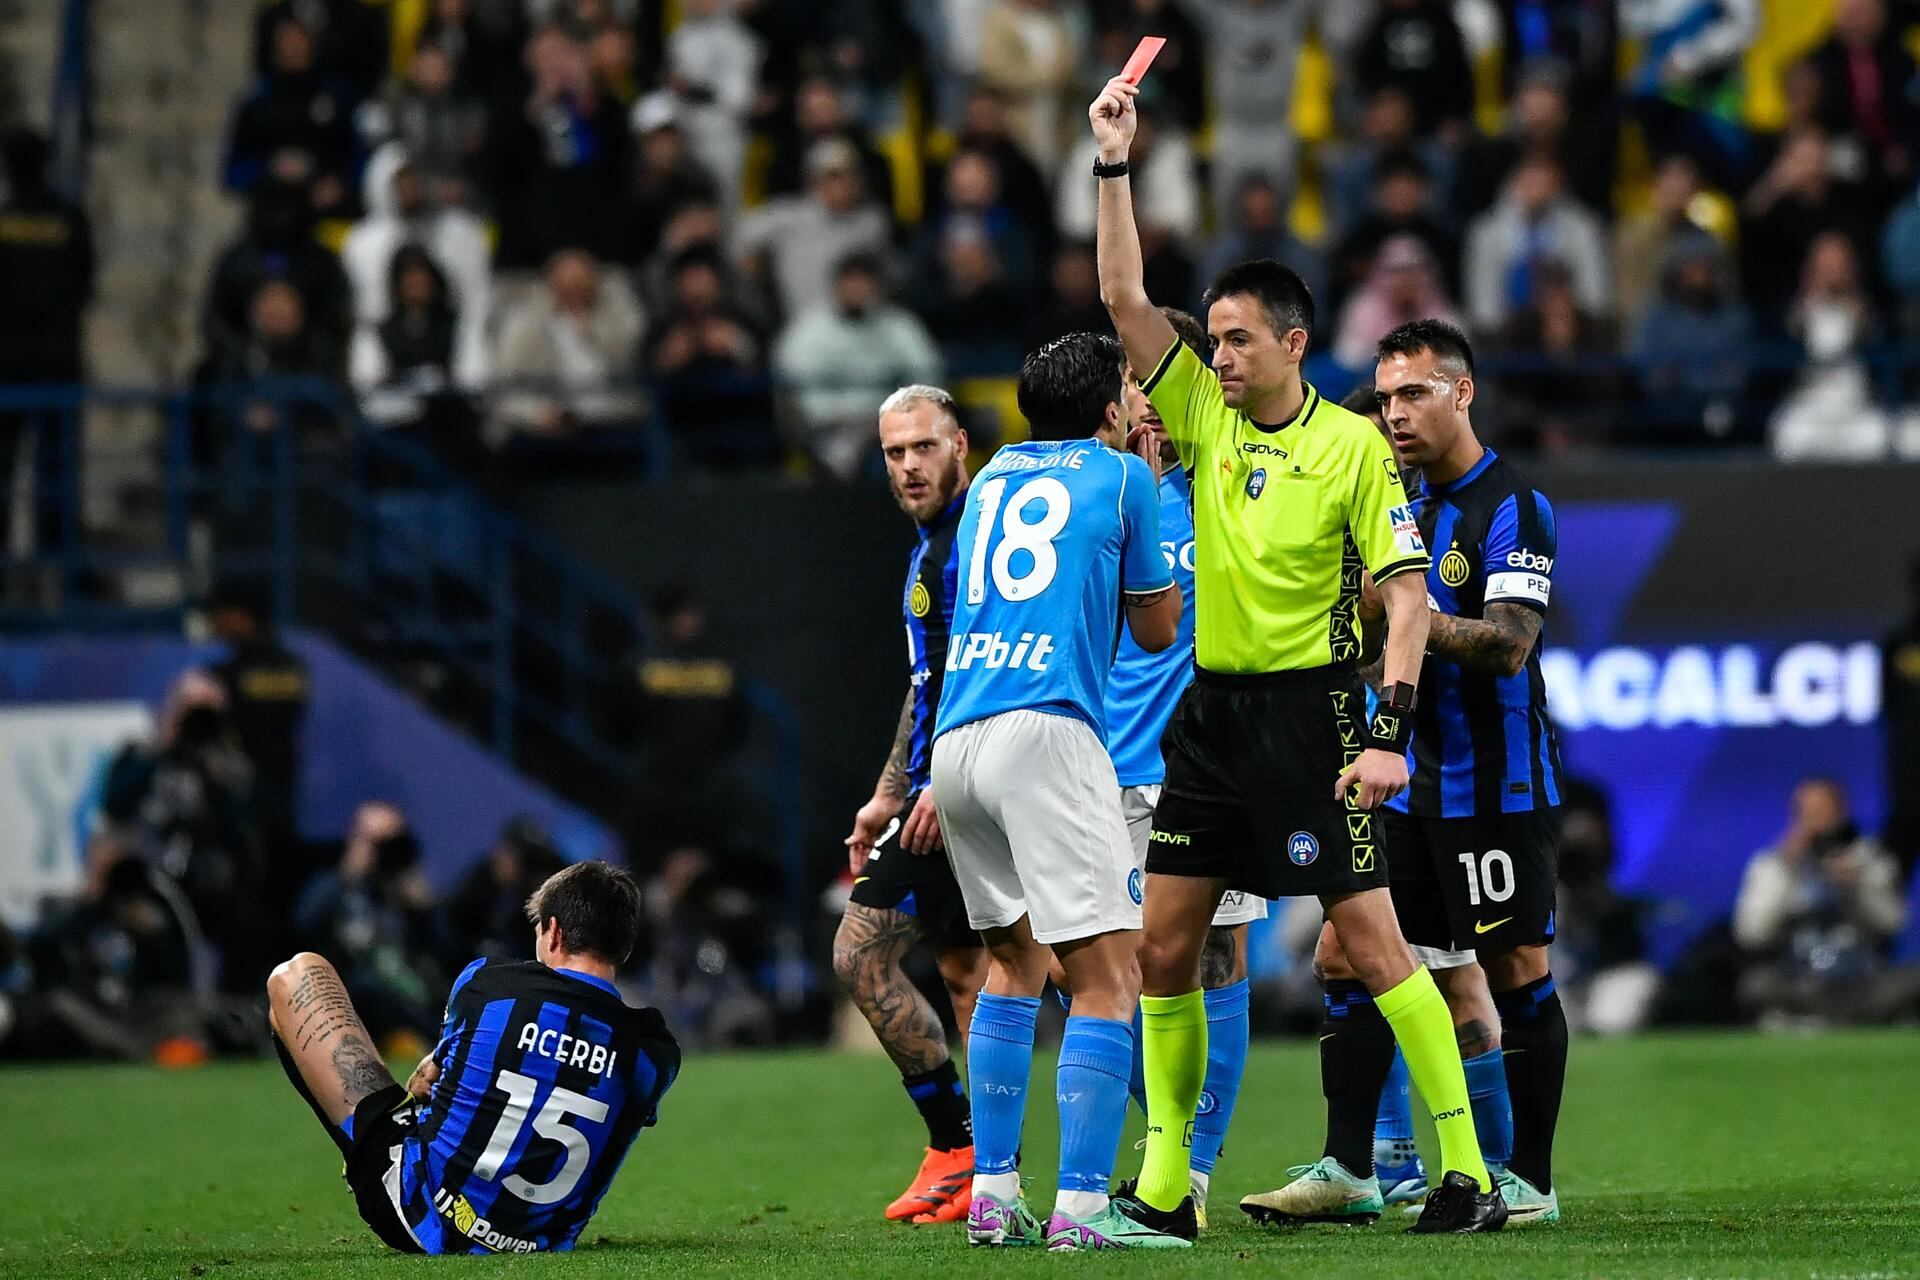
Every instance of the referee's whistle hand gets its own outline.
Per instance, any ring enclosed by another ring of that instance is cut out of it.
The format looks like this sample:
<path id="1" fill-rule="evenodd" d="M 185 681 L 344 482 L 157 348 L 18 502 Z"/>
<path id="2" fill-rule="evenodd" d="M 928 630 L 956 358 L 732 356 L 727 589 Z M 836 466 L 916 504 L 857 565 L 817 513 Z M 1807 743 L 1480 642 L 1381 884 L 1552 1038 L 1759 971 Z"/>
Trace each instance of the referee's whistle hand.
<path id="1" fill-rule="evenodd" d="M 1354 807 L 1363 810 L 1372 810 L 1406 789 L 1409 780 L 1405 758 L 1395 753 L 1377 748 L 1368 748 L 1336 780 L 1335 797 L 1345 803 L 1351 790 Z"/>

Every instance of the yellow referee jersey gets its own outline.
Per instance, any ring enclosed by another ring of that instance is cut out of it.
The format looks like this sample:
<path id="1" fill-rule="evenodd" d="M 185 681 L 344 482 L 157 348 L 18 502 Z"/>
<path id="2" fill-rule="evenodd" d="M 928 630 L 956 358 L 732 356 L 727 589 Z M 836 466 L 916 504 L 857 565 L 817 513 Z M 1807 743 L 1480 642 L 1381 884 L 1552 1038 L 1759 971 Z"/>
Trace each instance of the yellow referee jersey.
<path id="1" fill-rule="evenodd" d="M 1143 385 L 1191 476 L 1196 558 L 1195 580 L 1196 660 L 1201 668 L 1219 673 L 1244 674 L 1309 668 L 1358 659 L 1361 647 L 1356 619 L 1363 566 L 1379 583 L 1407 571 L 1427 572 L 1429 560 L 1390 448 L 1370 421 L 1326 401 L 1308 384 L 1300 414 L 1282 427 L 1267 430 L 1225 403 L 1217 375 L 1178 340 Z"/>

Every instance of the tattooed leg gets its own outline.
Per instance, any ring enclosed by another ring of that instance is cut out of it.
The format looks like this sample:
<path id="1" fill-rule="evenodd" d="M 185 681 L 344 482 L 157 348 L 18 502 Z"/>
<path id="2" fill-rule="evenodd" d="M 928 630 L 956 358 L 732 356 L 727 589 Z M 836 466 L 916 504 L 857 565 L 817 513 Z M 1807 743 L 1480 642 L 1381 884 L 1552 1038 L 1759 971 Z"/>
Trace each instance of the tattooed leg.
<path id="1" fill-rule="evenodd" d="M 305 1087 L 301 1090 L 316 1110 L 332 1125 L 342 1124 L 365 1097 L 395 1083 L 355 1010 L 335 968 L 319 955 L 304 951 L 277 967 L 268 979 L 269 1020 L 284 1057 Z"/>
<path id="2" fill-rule="evenodd" d="M 1202 988 L 1211 990 L 1229 986 L 1247 976 L 1244 939 L 1247 931 L 1245 925 L 1232 926 L 1211 926 L 1203 944 L 1200 966 Z"/>
<path id="3" fill-rule="evenodd" d="M 903 912 L 849 903 L 833 943 L 833 968 L 903 1076 L 934 1071 L 950 1058 L 940 1018 L 902 969 L 901 960 L 922 933 L 916 920 Z"/>

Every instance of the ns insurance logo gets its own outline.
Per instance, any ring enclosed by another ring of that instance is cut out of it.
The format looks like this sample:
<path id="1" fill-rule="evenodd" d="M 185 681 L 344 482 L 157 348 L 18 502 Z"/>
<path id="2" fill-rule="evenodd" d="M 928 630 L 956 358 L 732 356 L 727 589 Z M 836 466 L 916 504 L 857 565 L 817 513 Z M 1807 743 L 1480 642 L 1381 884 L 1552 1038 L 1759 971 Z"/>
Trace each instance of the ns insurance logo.
<path id="1" fill-rule="evenodd" d="M 1608 730 L 1675 729 L 1687 726 L 1739 728 L 1818 727 L 1839 723 L 1867 725 L 1879 718 L 1881 689 L 1879 652 L 1871 642 L 1836 644 L 1808 641 L 1775 650 L 1744 644 L 1663 648 L 1613 646 L 1583 653 L 1565 649 L 1547 650 L 1540 659 L 1554 723 L 1566 730 Z"/>

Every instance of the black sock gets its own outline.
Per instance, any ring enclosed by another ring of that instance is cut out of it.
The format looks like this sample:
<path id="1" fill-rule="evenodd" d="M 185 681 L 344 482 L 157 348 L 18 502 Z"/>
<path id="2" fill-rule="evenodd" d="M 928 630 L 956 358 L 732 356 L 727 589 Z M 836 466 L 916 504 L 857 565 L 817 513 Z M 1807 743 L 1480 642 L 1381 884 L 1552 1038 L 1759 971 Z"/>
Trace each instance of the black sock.
<path id="1" fill-rule="evenodd" d="M 1372 1177 L 1374 1130 L 1381 1092 L 1390 1071 L 1395 1047 L 1393 1032 L 1361 982 L 1333 981 L 1325 984 L 1325 1012 L 1319 1043 L 1323 1092 L 1327 1102 L 1328 1123 L 1325 1155 L 1336 1159 L 1358 1178 Z"/>
<path id="2" fill-rule="evenodd" d="M 1551 974 L 1514 990 L 1492 996 L 1501 1019 L 1504 1060 L 1513 1115 L 1513 1143 L 1510 1169 L 1542 1192 L 1551 1191 L 1551 1157 L 1566 1072 L 1569 1036 L 1564 1011 Z"/>
<path id="3" fill-rule="evenodd" d="M 928 1129 L 930 1148 L 939 1151 L 949 1151 L 970 1146 L 973 1142 L 970 1111 L 967 1098 L 953 1062 L 948 1060 L 932 1071 L 904 1076 L 903 1084 L 919 1111 Z"/>
<path id="4" fill-rule="evenodd" d="M 297 1065 L 277 1034 L 270 1031 L 270 1038 L 280 1063 L 288 1079 L 322 1124 L 345 1156 L 351 1149 L 351 1142 L 340 1128 L 332 1123 L 313 1095 L 300 1073 Z"/>

